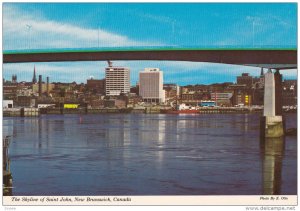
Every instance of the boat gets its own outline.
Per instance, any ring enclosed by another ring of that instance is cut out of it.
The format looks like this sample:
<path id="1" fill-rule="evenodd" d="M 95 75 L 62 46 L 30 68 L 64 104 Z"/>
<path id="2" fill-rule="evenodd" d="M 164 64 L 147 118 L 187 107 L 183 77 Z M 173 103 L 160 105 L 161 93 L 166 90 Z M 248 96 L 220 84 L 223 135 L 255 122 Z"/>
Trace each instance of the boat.
<path id="1" fill-rule="evenodd" d="M 165 113 L 168 114 L 199 114 L 199 110 L 166 110 Z"/>
<path id="2" fill-rule="evenodd" d="M 170 114 L 198 114 L 199 112 L 199 111 L 196 107 L 188 106 L 184 104 L 180 104 L 180 105 L 176 107 L 177 109 L 164 110 L 163 113 Z"/>

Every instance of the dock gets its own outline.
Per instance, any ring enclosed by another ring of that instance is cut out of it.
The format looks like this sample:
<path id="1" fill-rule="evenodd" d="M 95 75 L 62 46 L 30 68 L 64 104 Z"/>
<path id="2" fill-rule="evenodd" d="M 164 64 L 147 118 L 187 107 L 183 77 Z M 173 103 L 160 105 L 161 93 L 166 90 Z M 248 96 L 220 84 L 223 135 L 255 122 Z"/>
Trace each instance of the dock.
<path id="1" fill-rule="evenodd" d="M 40 109 L 38 108 L 6 108 L 4 109 L 3 110 L 3 117 L 38 117 L 40 114 Z"/>
<path id="2" fill-rule="evenodd" d="M 262 111 L 262 109 L 255 109 L 247 107 L 237 108 L 239 107 L 202 107 L 199 109 L 199 113 L 202 114 L 238 114 L 255 113 L 261 113 Z"/>
<path id="3" fill-rule="evenodd" d="M 158 114 L 162 113 L 163 114 L 167 113 L 168 109 L 162 109 L 158 106 L 148 106 L 150 107 L 124 108 L 88 108 L 84 107 L 71 109 L 73 108 L 15 108 L 3 109 L 3 117 L 39 117 L 40 115 L 47 114 L 49 115 L 54 114 L 58 115 L 59 114 L 63 115 L 66 114 L 100 114 L 111 113 L 109 114 L 115 113 L 115 114 L 119 113 L 150 114 Z M 257 108 L 255 107 L 200 107 L 196 113 L 201 114 L 236 114 L 259 113 L 264 112 L 262 107 Z M 283 108 L 283 113 L 293 113 L 297 112 L 297 108 Z"/>

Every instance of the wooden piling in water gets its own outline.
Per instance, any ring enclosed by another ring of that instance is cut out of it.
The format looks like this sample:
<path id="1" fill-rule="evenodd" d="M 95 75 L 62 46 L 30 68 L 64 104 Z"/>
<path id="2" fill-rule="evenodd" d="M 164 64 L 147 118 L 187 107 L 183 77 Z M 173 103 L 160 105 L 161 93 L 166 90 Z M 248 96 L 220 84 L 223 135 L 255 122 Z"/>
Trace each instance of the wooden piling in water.
<path id="1" fill-rule="evenodd" d="M 3 195 L 6 196 L 11 196 L 12 194 L 12 175 L 10 171 L 10 166 L 9 153 L 8 148 L 9 150 L 10 139 L 7 135 L 3 140 Z"/>

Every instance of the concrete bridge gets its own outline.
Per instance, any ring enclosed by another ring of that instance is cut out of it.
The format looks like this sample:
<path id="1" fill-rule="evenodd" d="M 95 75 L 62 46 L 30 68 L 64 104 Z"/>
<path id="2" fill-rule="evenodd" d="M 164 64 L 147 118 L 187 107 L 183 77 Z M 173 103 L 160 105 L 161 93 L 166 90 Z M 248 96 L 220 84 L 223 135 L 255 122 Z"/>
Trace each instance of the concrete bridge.
<path id="1" fill-rule="evenodd" d="M 195 48 L 173 47 L 119 47 L 117 48 L 95 48 L 73 49 L 47 49 L 25 50 L 5 50 L 3 53 L 3 63 L 41 62 L 54 62 L 77 61 L 90 61 L 113 60 L 157 60 L 180 61 L 206 62 L 213 63 L 233 64 L 240 65 L 261 67 L 269 69 L 265 76 L 264 114 L 264 116 L 261 120 L 261 133 L 262 137 L 280 137 L 284 135 L 283 121 L 282 116 L 281 89 L 282 76 L 279 71 L 287 69 L 297 69 L 297 48 L 286 48 L 274 47 L 268 48 L 240 47 L 213 47 Z M 276 70 L 275 74 L 272 70 Z"/>
<path id="2" fill-rule="evenodd" d="M 75 61 L 89 61 L 112 60 L 157 60 L 180 61 L 208 62 L 213 63 L 236 64 L 244 65 L 249 64 L 265 65 L 267 67 L 276 68 L 276 65 L 281 64 L 281 69 L 290 68 L 295 68 L 297 61 L 297 48 L 257 48 L 217 47 L 195 48 L 173 47 L 122 47 L 112 48 L 85 48 L 63 49 L 49 49 L 15 50 L 5 50 L 3 53 L 3 63 L 34 62 L 52 62 Z"/>

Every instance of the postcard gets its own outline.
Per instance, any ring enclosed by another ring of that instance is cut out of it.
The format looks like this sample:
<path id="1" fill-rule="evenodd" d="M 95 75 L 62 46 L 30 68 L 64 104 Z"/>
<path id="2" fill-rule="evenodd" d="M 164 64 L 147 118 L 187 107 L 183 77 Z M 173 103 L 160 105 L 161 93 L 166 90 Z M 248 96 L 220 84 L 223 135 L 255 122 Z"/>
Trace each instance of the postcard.
<path id="1" fill-rule="evenodd" d="M 73 2 L 63 3 L 7 3 L 2 3 L 3 31 L 2 109 L 3 187 L 2 205 L 8 209 L 25 206 L 68 206 L 157 205 L 236 206 L 246 206 L 247 210 L 265 210 L 268 205 L 286 210 L 295 210 L 297 202 L 297 3 L 122 3 L 77 3 Z"/>

